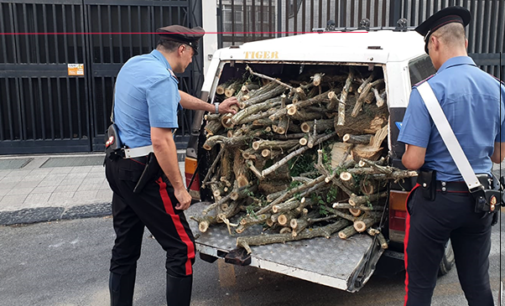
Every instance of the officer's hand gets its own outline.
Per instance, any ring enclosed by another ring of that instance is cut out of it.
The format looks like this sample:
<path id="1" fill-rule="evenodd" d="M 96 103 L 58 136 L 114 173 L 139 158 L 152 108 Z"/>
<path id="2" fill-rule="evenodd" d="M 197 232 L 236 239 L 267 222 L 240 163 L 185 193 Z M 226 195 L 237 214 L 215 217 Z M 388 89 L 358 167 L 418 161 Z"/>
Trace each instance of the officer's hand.
<path id="1" fill-rule="evenodd" d="M 191 203 L 192 198 L 186 190 L 187 189 L 182 188 L 180 189 L 176 189 L 174 190 L 174 194 L 179 203 L 178 202 L 175 208 L 178 210 L 184 210 L 188 209 Z"/>
<path id="2" fill-rule="evenodd" d="M 230 97 L 232 98 L 228 98 L 221 103 L 220 102 L 219 109 L 219 113 L 221 114 L 226 113 L 230 113 L 235 114 L 239 108 L 238 107 L 238 101 L 236 97 Z"/>

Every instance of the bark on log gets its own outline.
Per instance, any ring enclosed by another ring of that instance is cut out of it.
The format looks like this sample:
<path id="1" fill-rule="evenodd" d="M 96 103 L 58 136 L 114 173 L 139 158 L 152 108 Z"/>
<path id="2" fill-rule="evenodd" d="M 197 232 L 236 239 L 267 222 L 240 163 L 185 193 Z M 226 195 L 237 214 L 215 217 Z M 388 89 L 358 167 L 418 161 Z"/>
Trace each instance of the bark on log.
<path id="1" fill-rule="evenodd" d="M 358 93 L 361 94 L 364 88 L 374 79 L 375 75 L 375 71 L 373 71 L 369 77 L 363 81 L 363 83 L 361 84 L 357 90 Z"/>
<path id="2" fill-rule="evenodd" d="M 370 144 L 372 137 L 372 135 L 357 135 L 345 134 L 342 139 L 344 143 L 363 144 Z"/>
<path id="3" fill-rule="evenodd" d="M 281 97 L 277 97 L 284 92 L 285 88 L 280 85 L 275 88 L 259 95 L 254 95 L 256 96 L 252 97 L 245 101 L 239 103 L 239 105 L 241 109 L 245 109 L 252 106 L 253 105 L 261 103 L 271 99 L 275 97 L 278 98 L 279 102 L 281 101 Z"/>
<path id="4" fill-rule="evenodd" d="M 349 204 L 354 207 L 357 206 L 368 203 L 369 202 L 373 202 L 381 198 L 387 197 L 387 192 L 382 192 L 380 193 L 371 195 L 363 196 L 358 196 L 354 194 L 352 194 L 349 200 Z"/>
<path id="5" fill-rule="evenodd" d="M 278 110 L 274 108 L 273 108 L 266 111 L 261 112 L 257 114 L 252 114 L 242 120 L 241 121 L 242 124 L 245 124 L 253 122 L 256 120 L 267 118 L 273 114 Z"/>
<path id="6" fill-rule="evenodd" d="M 235 153 L 233 163 L 233 173 L 234 171 L 235 178 L 238 183 L 238 187 L 243 187 L 249 185 L 248 174 L 249 169 L 248 168 L 245 162 L 242 157 L 240 150 L 236 150 Z"/>
<path id="7" fill-rule="evenodd" d="M 363 103 L 366 97 L 370 91 L 372 87 L 374 87 L 384 82 L 384 79 L 379 79 L 366 85 L 356 101 L 355 105 L 351 114 L 352 117 L 356 117 L 358 115 L 362 108 Z"/>
<path id="8" fill-rule="evenodd" d="M 225 96 L 228 98 L 232 97 L 235 93 L 236 92 L 241 88 L 241 81 L 236 81 L 232 83 L 225 89 Z"/>
<path id="9" fill-rule="evenodd" d="M 270 214 L 258 214 L 254 216 L 247 216 L 240 221 L 240 225 L 234 230 L 239 234 L 240 234 L 246 230 L 248 228 L 256 224 L 260 224 L 265 222 L 270 218 Z"/>
<path id="10" fill-rule="evenodd" d="M 388 248 L 388 244 L 385 238 L 381 232 L 380 231 L 377 235 L 378 240 L 380 245 L 382 249 L 386 249 Z"/>
<path id="11" fill-rule="evenodd" d="M 335 209 L 348 209 L 355 208 L 364 211 L 382 211 L 384 210 L 384 206 L 372 205 L 374 206 L 363 205 L 357 206 L 353 206 L 347 203 L 334 203 L 332 207 Z"/>
<path id="12" fill-rule="evenodd" d="M 335 130 L 338 134 L 340 136 L 347 134 L 363 135 L 361 134 L 371 134 L 375 133 L 383 127 L 387 125 L 389 115 L 387 109 L 388 108 L 378 108 L 374 105 L 365 104 L 363 107 L 363 111 L 359 113 L 359 116 L 355 117 L 350 116 L 352 111 L 350 107 L 346 108 L 345 115 L 346 120 L 345 125 L 339 125 L 337 116 L 335 119 Z M 351 104 L 355 97 L 350 98 L 349 104 Z"/>
<path id="13" fill-rule="evenodd" d="M 219 135 L 215 135 L 207 139 L 203 146 L 204 150 L 210 150 L 218 143 L 220 143 L 228 147 L 239 146 L 244 144 L 245 142 L 251 138 L 249 135 L 245 136 L 233 137 L 232 138 L 224 136 Z"/>
<path id="14" fill-rule="evenodd" d="M 306 147 L 303 147 L 299 149 L 296 149 L 298 150 L 292 152 L 276 163 L 267 169 L 263 170 L 262 172 L 262 176 L 265 177 L 286 163 L 291 159 L 296 156 L 301 154 L 310 148 Z M 333 133 L 319 137 L 315 143 L 315 145 L 316 145 L 330 139 L 335 136 L 336 133 Z"/>
<path id="15" fill-rule="evenodd" d="M 281 85 L 287 89 L 293 90 L 293 87 L 278 80 L 274 78 L 258 73 L 254 72 L 247 64 L 246 68 L 249 72 L 251 74 L 264 79 L 275 82 Z"/>
<path id="16" fill-rule="evenodd" d="M 347 116 L 346 112 L 347 106 L 346 108 L 347 103 L 348 95 L 350 87 L 354 79 L 354 72 L 352 68 L 351 68 L 345 83 L 345 85 L 341 93 L 338 109 L 338 115 L 336 118 L 335 125 L 339 126 L 343 126 L 346 125 L 345 121 Z"/>
<path id="17" fill-rule="evenodd" d="M 250 246 L 254 246 L 270 244 L 275 243 L 282 243 L 292 241 L 315 238 L 316 237 L 324 237 L 328 238 L 335 232 L 349 225 L 349 221 L 345 220 L 340 220 L 336 222 L 323 227 L 312 229 L 306 229 L 295 237 L 290 234 L 261 235 L 256 236 L 240 237 L 237 238 L 237 246 L 246 249 L 248 254 L 252 253 Z"/>
<path id="18" fill-rule="evenodd" d="M 207 172 L 205 177 L 203 181 L 202 182 L 202 186 L 204 189 L 206 185 L 211 176 L 214 172 L 215 168 L 216 168 L 217 164 L 225 152 L 225 148 L 224 145 L 222 145 L 219 152 L 208 171 Z"/>
<path id="19" fill-rule="evenodd" d="M 326 116 L 324 113 L 324 109 L 322 108 L 318 108 L 320 109 L 316 112 L 308 112 L 304 110 L 298 111 L 293 115 L 288 117 L 294 120 L 303 121 L 307 121 L 316 119 L 318 120 L 326 118 Z"/>
<path id="20" fill-rule="evenodd" d="M 339 106 L 340 102 L 341 101 L 337 98 L 337 94 L 333 91 L 330 91 L 328 94 L 329 104 L 328 102 L 327 109 L 330 110 L 337 110 Z M 345 103 L 344 106 L 345 108 Z"/>
<path id="21" fill-rule="evenodd" d="M 264 140 L 259 140 L 252 143 L 252 146 L 256 151 L 266 149 L 288 149 L 298 144 L 297 140 L 276 141 Z"/>
<path id="22" fill-rule="evenodd" d="M 281 103 L 281 99 L 280 97 L 276 97 L 276 98 L 269 99 L 263 102 L 255 104 L 241 110 L 231 117 L 231 127 L 232 127 L 243 122 L 240 122 L 252 114 L 255 114 L 261 111 L 264 111 L 275 107 Z M 248 100 L 248 102 L 250 101 L 252 100 Z"/>
<path id="23" fill-rule="evenodd" d="M 288 110 L 288 115 L 292 116 L 297 112 L 304 108 L 312 105 L 317 103 L 326 102 L 328 101 L 327 92 L 325 92 L 314 97 L 303 101 L 301 101 L 296 104 L 292 104 L 287 106 Z"/>
<path id="24" fill-rule="evenodd" d="M 334 120 L 332 119 L 325 119 L 321 120 L 317 120 L 316 130 L 318 134 L 327 130 L 333 129 L 334 125 Z M 300 126 L 301 129 L 303 133 L 308 133 L 312 131 L 314 126 L 314 121 L 306 121 L 308 122 L 303 122 Z"/>
<path id="25" fill-rule="evenodd" d="M 276 193 L 280 191 L 284 191 L 288 188 L 289 184 L 288 182 L 278 181 L 268 181 L 262 180 L 259 185 L 258 187 L 260 192 L 263 194 L 267 195 L 272 193 Z"/>
<path id="26" fill-rule="evenodd" d="M 210 120 L 212 121 L 208 121 L 205 127 L 206 128 L 204 128 L 208 135 L 212 136 L 217 134 L 223 127 L 220 121 L 218 120 Z"/>
<path id="27" fill-rule="evenodd" d="M 282 213 L 290 211 L 300 206 L 301 202 L 295 199 L 291 199 L 290 201 L 285 201 L 287 202 L 282 203 L 272 206 L 272 212 L 275 213 Z"/>
<path id="28" fill-rule="evenodd" d="M 369 92 L 367 96 L 364 99 L 364 103 L 369 104 L 370 104 L 374 101 L 375 97 L 374 93 L 373 92 Z"/>

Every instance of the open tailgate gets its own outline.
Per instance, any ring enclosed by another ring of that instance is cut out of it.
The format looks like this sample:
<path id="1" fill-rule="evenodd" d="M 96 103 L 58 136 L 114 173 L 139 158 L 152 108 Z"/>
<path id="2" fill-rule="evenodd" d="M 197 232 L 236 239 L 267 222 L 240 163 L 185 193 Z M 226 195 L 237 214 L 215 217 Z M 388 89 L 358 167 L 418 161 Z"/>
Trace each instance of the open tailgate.
<path id="1" fill-rule="evenodd" d="M 335 233 L 330 239 L 322 238 L 317 238 L 261 246 L 251 246 L 252 254 L 248 255 L 241 249 L 236 251 L 236 238 L 241 235 L 234 233 L 231 237 L 225 224 L 211 225 L 207 232 L 199 233 L 197 221 L 188 220 L 195 237 L 197 250 L 205 257 L 225 258 L 225 262 L 234 263 L 241 262 L 242 265 L 249 265 L 270 271 L 294 277 L 335 288 L 351 292 L 356 292 L 366 283 L 374 271 L 376 263 L 383 252 L 378 243 L 373 238 L 366 234 L 356 235 L 347 240 L 340 239 Z M 208 203 L 200 202 L 192 205 L 185 213 L 187 217 L 194 216 L 199 216 Z M 263 226 L 257 225 L 246 230 L 244 236 L 258 235 L 262 233 Z M 232 224 L 237 219 L 231 219 Z"/>

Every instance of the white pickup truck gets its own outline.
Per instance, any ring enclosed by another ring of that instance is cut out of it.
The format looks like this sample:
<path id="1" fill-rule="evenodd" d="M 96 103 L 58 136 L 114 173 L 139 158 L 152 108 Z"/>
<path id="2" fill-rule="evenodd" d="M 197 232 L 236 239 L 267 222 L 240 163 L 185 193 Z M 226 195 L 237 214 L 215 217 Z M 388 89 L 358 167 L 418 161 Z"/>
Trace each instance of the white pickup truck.
<path id="1" fill-rule="evenodd" d="M 436 72 L 430 59 L 424 52 L 423 37 L 412 31 L 379 30 L 375 31 L 356 31 L 338 31 L 314 33 L 248 43 L 218 50 L 213 56 L 202 90 L 202 99 L 211 103 L 215 101 L 217 86 L 227 80 L 244 74 L 246 65 L 250 65 L 260 72 L 280 78 L 291 78 L 296 76 L 288 75 L 312 68 L 348 70 L 350 66 L 363 70 L 381 69 L 384 78 L 389 112 L 388 159 L 390 165 L 401 168 L 401 157 L 404 152 L 404 145 L 396 142 L 409 99 L 412 86 Z M 379 259 L 384 256 L 403 260 L 403 245 L 406 213 L 405 202 L 413 182 L 407 181 L 401 184 L 390 184 L 387 209 L 382 220 L 382 231 L 390 246 L 385 252 L 369 235 L 355 235 L 349 240 L 318 238 L 278 244 L 252 247 L 252 254 L 248 255 L 235 248 L 236 237 L 230 237 L 225 225 L 210 228 L 207 233 L 199 233 L 196 222 L 190 221 L 196 240 L 197 249 L 202 259 L 213 262 L 216 258 L 225 258 L 225 262 L 253 266 L 355 293 L 365 284 L 373 273 Z M 205 140 L 205 133 L 202 127 L 204 112 L 196 112 L 193 123 L 192 134 L 186 153 L 186 180 L 195 201 L 202 201 L 192 205 L 185 214 L 190 216 L 199 214 L 205 205 L 203 201 L 210 200 L 211 196 L 206 189 L 200 189 L 200 184 L 212 161 L 213 155 L 201 147 Z M 440 274 L 446 274 L 455 263 L 450 243 L 440 267 Z M 256 233 L 262 231 L 260 226 Z"/>

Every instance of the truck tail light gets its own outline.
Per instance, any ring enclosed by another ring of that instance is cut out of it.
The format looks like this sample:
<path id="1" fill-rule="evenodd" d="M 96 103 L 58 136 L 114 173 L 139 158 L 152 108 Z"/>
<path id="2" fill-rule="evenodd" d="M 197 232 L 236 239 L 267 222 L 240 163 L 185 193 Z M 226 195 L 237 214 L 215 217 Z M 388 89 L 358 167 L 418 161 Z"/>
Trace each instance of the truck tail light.
<path id="1" fill-rule="evenodd" d="M 192 183 L 191 182 L 191 180 L 194 174 L 197 169 L 197 160 L 193 158 L 189 157 L 185 157 L 185 170 L 186 186 L 189 186 L 190 182 L 191 186 L 189 188 L 189 193 L 192 197 L 192 198 L 196 200 L 200 200 L 200 182 L 198 173 L 196 173 L 196 175 Z"/>
<path id="2" fill-rule="evenodd" d="M 390 191 L 389 204 L 389 230 L 390 240 L 398 242 L 403 242 L 405 234 L 407 212 L 406 211 L 406 200 L 409 192 L 401 191 L 394 191 Z"/>

